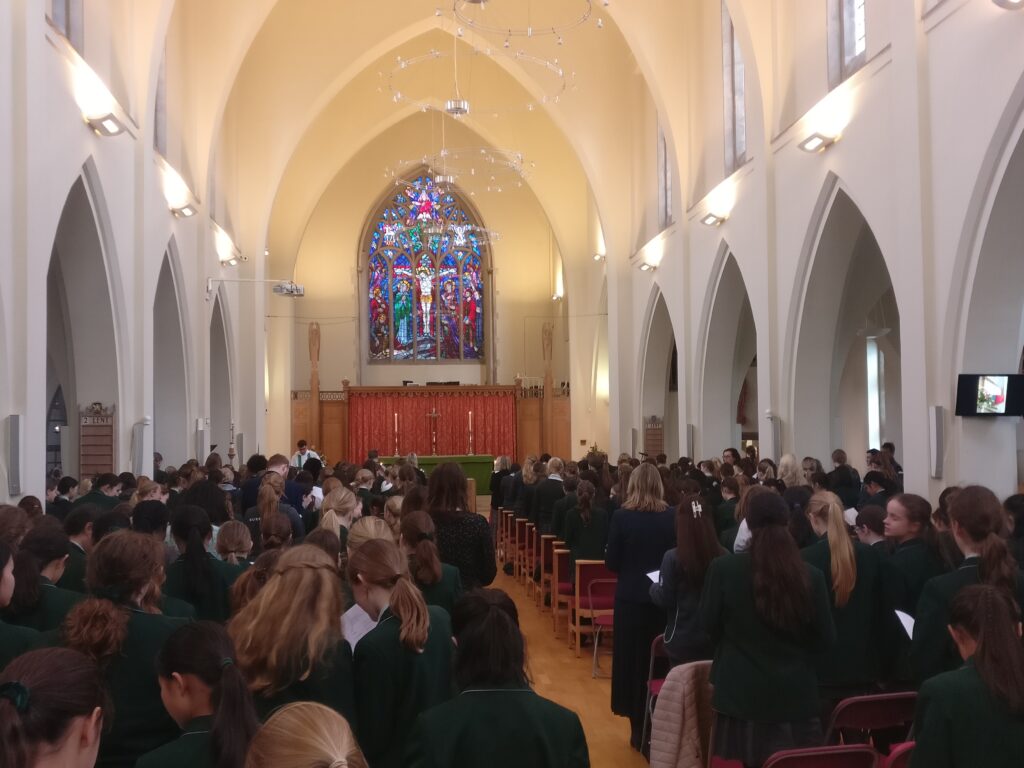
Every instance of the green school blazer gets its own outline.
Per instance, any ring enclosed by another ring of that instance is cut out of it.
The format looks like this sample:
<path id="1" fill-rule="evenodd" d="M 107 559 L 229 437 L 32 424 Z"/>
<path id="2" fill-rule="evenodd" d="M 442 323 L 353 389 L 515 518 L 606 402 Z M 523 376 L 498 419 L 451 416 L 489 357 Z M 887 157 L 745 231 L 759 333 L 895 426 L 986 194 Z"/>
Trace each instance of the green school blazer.
<path id="1" fill-rule="evenodd" d="M 369 763 L 374 768 L 400 768 L 404 766 L 407 741 L 418 716 L 426 710 L 443 703 L 451 698 L 451 660 L 453 648 L 450 619 L 444 609 L 429 605 L 429 635 L 423 651 L 418 653 L 403 646 L 399 638 L 400 620 L 388 609 L 382 613 L 377 625 L 358 642 L 354 656 L 358 740 Z"/>
<path id="2" fill-rule="evenodd" d="M 917 607 L 910 659 L 915 681 L 920 682 L 940 673 L 957 669 L 963 662 L 947 630 L 950 604 L 957 593 L 964 587 L 979 583 L 978 557 L 973 556 L 966 559 L 957 570 L 929 580 L 924 587 Z M 1017 605 L 1024 605 L 1024 572 L 1017 572 Z"/>
<path id="3" fill-rule="evenodd" d="M 130 612 L 126 638 L 120 652 L 108 661 L 104 670 L 104 676 L 113 706 L 113 715 L 101 740 L 97 765 L 101 768 L 131 768 L 140 756 L 172 741 L 180 735 L 180 729 L 163 708 L 156 671 L 155 661 L 167 638 L 178 628 L 188 623 L 186 619 L 169 617 L 159 614 L 149 614 L 133 608 Z"/>
<path id="4" fill-rule="evenodd" d="M 72 541 L 69 546 L 69 555 L 65 565 L 65 569 L 63 574 L 56 584 L 59 588 L 80 593 L 86 593 L 85 577 L 87 560 L 87 556 L 85 552 L 76 542 Z"/>
<path id="5" fill-rule="evenodd" d="M 923 539 L 917 538 L 898 545 L 888 560 L 889 585 L 887 585 L 894 607 L 911 615 L 915 615 L 918 602 L 925 585 L 930 579 L 943 574 L 946 570 L 939 558 L 932 552 Z"/>
<path id="6" fill-rule="evenodd" d="M 592 507 L 590 520 L 589 524 L 584 523 L 577 507 L 574 507 L 567 512 L 564 528 L 564 540 L 570 551 L 570 562 L 574 573 L 576 560 L 589 559 L 604 560 L 609 536 L 609 516 L 607 511 L 600 507 Z"/>
<path id="7" fill-rule="evenodd" d="M 1005 703 L 993 696 L 980 677 L 971 658 L 960 669 L 935 676 L 924 683 L 918 694 L 914 727 L 915 748 L 911 758 L 911 768 L 1020 768 L 1024 763 L 1024 715 L 1012 715 Z"/>
<path id="8" fill-rule="evenodd" d="M 527 687 L 509 685 L 504 687 L 465 690 L 459 696 L 420 715 L 408 742 L 405 764 L 411 768 L 452 768 L 466 766 L 484 766 L 492 768 L 587 768 L 590 764 L 585 735 L 577 714 L 538 695 Z"/>
<path id="9" fill-rule="evenodd" d="M 565 535 L 565 522 L 567 517 L 568 511 L 577 505 L 577 495 L 574 491 L 566 494 L 563 498 L 555 502 L 552 515 L 552 528 L 551 533 L 555 535 L 558 539 L 564 539 Z"/>
<path id="10" fill-rule="evenodd" d="M 420 589 L 427 604 L 437 606 L 451 614 L 454 605 L 463 593 L 461 578 L 458 568 L 442 562 L 441 567 L 442 571 L 441 578 L 436 584 L 426 585 L 416 581 L 417 585 Z"/>
<path id="11" fill-rule="evenodd" d="M 287 704 L 300 701 L 312 701 L 333 709 L 345 718 L 354 730 L 356 723 L 356 710 L 353 692 L 353 668 L 352 651 L 347 641 L 340 639 L 334 649 L 327 656 L 323 664 L 317 665 L 305 680 L 297 680 L 286 688 L 271 695 L 253 694 L 254 702 L 259 718 L 264 721 L 277 709 Z"/>
<path id="12" fill-rule="evenodd" d="M 207 562 L 212 566 L 207 591 L 204 595 L 190 597 L 186 585 L 186 568 L 185 555 L 181 556 L 166 569 L 166 579 L 162 590 L 169 596 L 188 602 L 194 606 L 198 619 L 223 623 L 231 616 L 230 589 L 239 573 L 237 566 L 232 566 L 207 553 Z"/>
<path id="13" fill-rule="evenodd" d="M 711 675 L 714 688 L 713 705 L 716 710 L 734 718 L 762 722 L 791 722 L 819 717 L 818 681 L 815 669 L 815 656 L 829 650 L 835 641 L 835 632 L 825 579 L 818 569 L 805 563 L 809 578 L 812 606 L 812 621 L 798 634 L 782 633 L 763 622 L 755 611 L 752 583 L 752 561 L 749 553 L 720 556 L 712 562 L 707 572 L 700 608 L 703 625 L 716 649 Z"/>
<path id="14" fill-rule="evenodd" d="M 879 651 L 882 646 L 882 630 L 886 616 L 882 595 L 881 561 L 877 553 L 871 547 L 858 542 L 853 542 L 856 571 L 855 587 L 843 607 L 836 606 L 832 582 L 830 545 L 826 538 L 800 551 L 803 559 L 821 572 L 825 579 L 831 612 L 836 628 L 837 642 L 828 650 L 814 657 L 819 686 L 850 686 L 869 685 L 880 680 L 880 662 Z"/>
<path id="15" fill-rule="evenodd" d="M 26 652 L 43 646 L 43 638 L 40 632 L 34 629 L 5 623 L 0 620 L 0 670 L 6 667 L 8 663 L 18 656 Z"/>
<path id="16" fill-rule="evenodd" d="M 136 763 L 136 768 L 215 768 L 212 751 L 211 732 L 213 716 L 194 718 L 185 727 L 181 735 L 177 739 L 142 756 Z"/>
<path id="17" fill-rule="evenodd" d="M 715 511 L 715 518 L 716 531 L 720 537 L 727 531 L 737 525 L 735 514 L 737 503 L 737 499 L 729 499 L 721 502 Z"/>
<path id="18" fill-rule="evenodd" d="M 67 615 L 73 607 L 84 600 L 86 596 L 80 593 L 61 589 L 45 577 L 39 576 L 40 584 L 39 600 L 33 608 L 22 614 L 16 616 L 9 613 L 5 614 L 4 618 L 8 623 L 30 628 L 42 632 L 58 629 L 63 623 Z"/>

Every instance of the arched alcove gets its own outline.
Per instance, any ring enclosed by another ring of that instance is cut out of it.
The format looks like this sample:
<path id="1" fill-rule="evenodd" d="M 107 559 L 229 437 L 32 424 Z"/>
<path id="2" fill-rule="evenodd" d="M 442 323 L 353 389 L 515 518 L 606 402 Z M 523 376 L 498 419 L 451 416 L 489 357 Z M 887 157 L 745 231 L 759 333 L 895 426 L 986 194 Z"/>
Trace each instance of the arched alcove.
<path id="1" fill-rule="evenodd" d="M 757 333 L 745 283 L 735 257 L 724 249 L 724 258 L 717 282 L 709 293 L 710 310 L 705 313 L 706 320 L 700 406 L 700 455 L 713 456 L 729 446 L 739 448 L 744 438 L 756 441 L 758 432 Z"/>
<path id="2" fill-rule="evenodd" d="M 80 177 L 73 185 L 66 200 L 57 228 L 47 278 L 47 402 L 53 402 L 58 390 L 62 393 L 67 413 L 68 431 L 63 458 L 65 473 L 80 473 L 79 440 L 79 412 L 82 407 L 99 402 L 106 408 L 117 407 L 119 398 L 118 383 L 119 368 L 113 311 L 114 303 L 109 286 L 100 230 L 84 179 Z M 41 430 L 51 428 L 47 418 L 35 427 Z"/>
<path id="3" fill-rule="evenodd" d="M 153 442 L 154 450 L 163 454 L 165 465 L 177 466 L 194 454 L 190 449 L 188 437 L 188 393 L 183 325 L 178 294 L 169 254 L 164 257 L 158 279 L 153 308 Z"/>
<path id="4" fill-rule="evenodd" d="M 1021 352 L 1024 347 L 1024 258 L 1021 245 L 1024 241 L 1024 219 L 1021 215 L 1021 202 L 1024 198 L 1024 133 L 1018 125 L 1017 143 L 1008 152 L 1009 158 L 1001 178 L 994 186 L 995 196 L 983 231 L 973 280 L 965 286 L 965 310 L 959 373 L 1013 373 L 1021 368 Z M 959 422 L 959 457 L 956 480 L 963 482 L 980 482 L 1005 495 L 1013 492 L 1024 479 L 1024 428 L 1020 419 L 998 418 L 961 418 Z"/>
<path id="5" fill-rule="evenodd" d="M 678 457 L 680 449 L 679 430 L 679 411 L 677 378 L 672 366 L 677 358 L 675 336 L 669 312 L 663 295 L 659 293 L 654 303 L 646 336 L 646 345 L 643 360 L 641 392 L 641 413 L 642 419 L 640 443 L 646 453 L 653 455 L 663 452 L 672 457 Z M 658 424 L 661 428 L 659 441 Z"/>
<path id="6" fill-rule="evenodd" d="M 886 264 L 873 232 L 855 203 L 840 187 L 835 188 L 820 230 L 803 291 L 792 371 L 792 443 L 786 450 L 826 461 L 834 448 L 844 447 L 855 465 L 861 465 L 865 451 L 883 441 L 893 441 L 900 449 L 902 430 L 899 312 Z"/>
<path id="7" fill-rule="evenodd" d="M 220 295 L 215 299 L 210 323 L 209 358 L 210 397 L 209 406 L 209 443 L 212 450 L 216 450 L 225 458 L 229 444 L 232 419 L 232 394 L 230 372 L 230 361 L 226 321 L 224 315 Z"/>

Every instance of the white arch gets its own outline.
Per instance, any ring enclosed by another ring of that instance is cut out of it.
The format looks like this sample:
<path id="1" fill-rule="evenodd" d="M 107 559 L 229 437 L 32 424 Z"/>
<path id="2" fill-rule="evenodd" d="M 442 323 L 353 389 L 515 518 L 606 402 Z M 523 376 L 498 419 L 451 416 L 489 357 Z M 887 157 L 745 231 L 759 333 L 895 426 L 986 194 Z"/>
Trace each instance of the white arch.
<path id="1" fill-rule="evenodd" d="M 742 386 L 739 376 L 745 377 L 751 362 L 757 356 L 757 333 L 756 320 L 750 308 L 750 297 L 738 261 L 724 239 L 719 246 L 701 313 L 700 333 L 694 374 L 697 397 L 696 411 L 700 426 L 698 446 L 705 456 L 727 447 L 736 447 L 742 434 L 736 421 L 736 407 Z"/>

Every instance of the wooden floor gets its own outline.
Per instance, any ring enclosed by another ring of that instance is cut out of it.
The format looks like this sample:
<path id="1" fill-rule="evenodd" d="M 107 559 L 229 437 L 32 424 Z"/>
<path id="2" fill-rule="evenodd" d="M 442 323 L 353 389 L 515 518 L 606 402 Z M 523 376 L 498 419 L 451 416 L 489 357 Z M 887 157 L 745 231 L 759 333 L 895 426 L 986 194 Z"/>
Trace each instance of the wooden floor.
<path id="1" fill-rule="evenodd" d="M 610 704 L 610 679 L 592 679 L 592 648 L 585 647 L 579 660 L 566 643 L 564 625 L 558 638 L 553 634 L 550 611 L 542 611 L 537 607 L 532 595 L 526 596 L 525 588 L 499 569 L 499 575 L 492 586 L 506 591 L 516 601 L 527 646 L 527 661 L 534 688 L 541 695 L 577 712 L 586 733 L 592 767 L 599 768 L 646 768 L 647 760 L 629 747 L 629 724 L 627 719 L 612 715 Z M 610 656 L 601 656 L 603 674 L 608 674 L 611 662 Z"/>

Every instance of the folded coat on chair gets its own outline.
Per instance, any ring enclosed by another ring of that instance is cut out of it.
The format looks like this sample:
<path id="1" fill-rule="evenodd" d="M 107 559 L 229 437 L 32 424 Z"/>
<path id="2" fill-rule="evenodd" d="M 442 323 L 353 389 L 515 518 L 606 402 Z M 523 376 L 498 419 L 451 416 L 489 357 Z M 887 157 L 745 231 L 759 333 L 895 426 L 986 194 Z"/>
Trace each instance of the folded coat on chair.
<path id="1" fill-rule="evenodd" d="M 652 719 L 652 730 L 650 748 L 650 768 L 705 768 L 713 716 L 711 701 L 712 688 L 710 680 L 711 660 L 690 663 L 677 666 L 670 671 L 658 696 Z"/>

